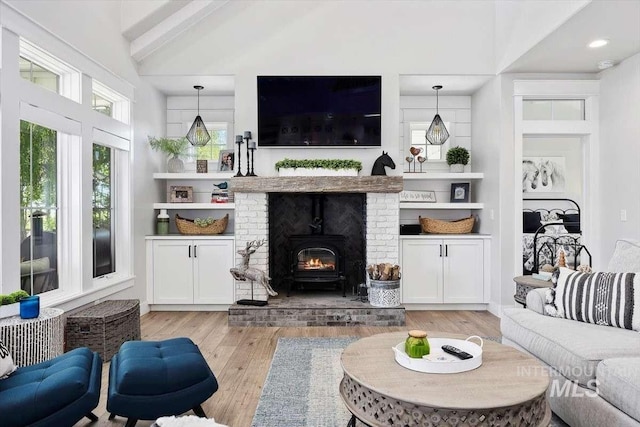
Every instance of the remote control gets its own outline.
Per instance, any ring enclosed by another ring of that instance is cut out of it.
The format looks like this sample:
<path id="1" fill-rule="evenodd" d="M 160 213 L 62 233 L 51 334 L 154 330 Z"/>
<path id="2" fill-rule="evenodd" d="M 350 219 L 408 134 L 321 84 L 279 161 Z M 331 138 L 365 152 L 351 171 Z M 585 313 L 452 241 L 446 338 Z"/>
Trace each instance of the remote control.
<path id="1" fill-rule="evenodd" d="M 457 348 L 449 345 L 444 345 L 440 348 L 444 351 L 463 360 L 469 359 L 474 357 L 472 355 Z"/>

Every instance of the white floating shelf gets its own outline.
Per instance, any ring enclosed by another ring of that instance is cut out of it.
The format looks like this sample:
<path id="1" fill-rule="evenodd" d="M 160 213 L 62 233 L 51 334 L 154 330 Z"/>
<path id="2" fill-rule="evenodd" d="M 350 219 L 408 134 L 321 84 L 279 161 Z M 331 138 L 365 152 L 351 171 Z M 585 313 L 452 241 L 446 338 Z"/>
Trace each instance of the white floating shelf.
<path id="1" fill-rule="evenodd" d="M 185 180 L 230 180 L 234 176 L 233 172 L 202 173 L 197 173 L 154 173 L 152 178 L 156 179 Z"/>
<path id="2" fill-rule="evenodd" d="M 484 179 L 484 173 L 480 172 L 455 173 L 443 172 L 406 173 L 403 174 L 403 180 L 459 180 Z"/>
<path id="3" fill-rule="evenodd" d="M 465 210 L 474 209 L 484 209 L 484 203 L 432 203 L 410 202 L 401 202 L 399 205 L 400 209 L 467 209 Z"/>
<path id="4" fill-rule="evenodd" d="M 153 206 L 154 209 L 162 209 L 185 210 L 201 209 L 204 210 L 231 210 L 235 209 L 235 203 L 154 203 Z"/>

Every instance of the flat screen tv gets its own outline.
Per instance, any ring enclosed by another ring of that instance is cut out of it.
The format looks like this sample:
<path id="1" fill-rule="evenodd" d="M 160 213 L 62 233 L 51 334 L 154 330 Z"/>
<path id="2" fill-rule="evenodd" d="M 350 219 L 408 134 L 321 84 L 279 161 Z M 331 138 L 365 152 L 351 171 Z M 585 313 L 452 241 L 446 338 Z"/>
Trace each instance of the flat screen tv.
<path id="1" fill-rule="evenodd" d="M 258 76 L 257 84 L 258 94 L 258 145 L 264 147 L 381 147 L 381 76 Z"/>

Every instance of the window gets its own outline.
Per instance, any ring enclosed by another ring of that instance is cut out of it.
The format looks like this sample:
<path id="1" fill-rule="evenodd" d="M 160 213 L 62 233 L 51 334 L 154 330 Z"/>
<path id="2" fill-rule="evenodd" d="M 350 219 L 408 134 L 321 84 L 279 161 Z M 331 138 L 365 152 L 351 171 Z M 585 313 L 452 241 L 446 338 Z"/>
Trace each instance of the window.
<path id="1" fill-rule="evenodd" d="M 20 121 L 20 128 L 20 240 L 20 264 L 21 288 L 31 295 L 44 293 L 58 288 L 58 159 L 57 131 L 25 121 Z"/>
<path id="2" fill-rule="evenodd" d="M 113 167 L 114 157 L 112 153 L 114 149 L 94 143 L 93 148 L 93 278 L 100 277 L 115 272 L 115 225 L 113 185 Z"/>
<path id="3" fill-rule="evenodd" d="M 585 105 L 584 100 L 575 100 L 563 99 L 557 100 L 539 99 L 537 100 L 523 100 L 523 120 L 585 120 Z"/>
<path id="4" fill-rule="evenodd" d="M 21 77 L 37 85 L 45 88 L 77 102 L 81 102 L 80 79 L 80 72 L 75 68 L 57 58 L 24 39 L 20 38 L 20 48 L 19 67 Z"/>
<path id="5" fill-rule="evenodd" d="M 99 112 L 108 116 L 112 118 L 113 110 L 113 102 L 110 101 L 95 93 L 93 93 L 92 100 L 92 106 L 93 110 Z"/>
<path id="6" fill-rule="evenodd" d="M 199 160 L 219 160 L 220 150 L 226 150 L 228 138 L 227 132 L 228 124 L 225 122 L 204 123 L 212 139 L 204 147 L 190 147 L 190 154 Z M 185 135 L 191 127 L 192 123 L 185 123 L 186 130 Z"/>
<path id="7" fill-rule="evenodd" d="M 421 149 L 419 156 L 426 157 L 428 162 L 442 162 L 446 161 L 446 153 L 450 145 L 451 139 L 450 137 L 443 145 L 433 145 L 428 143 L 425 135 L 431 123 L 429 122 L 411 122 L 409 126 L 410 142 L 410 147 L 415 147 Z M 447 129 L 451 134 L 451 126 L 449 122 L 444 122 Z"/>
<path id="8" fill-rule="evenodd" d="M 11 226 L 0 229 L 0 250 L 2 257 L 12 260 L 0 269 L 0 293 L 10 293 L 21 288 L 32 294 L 41 294 L 41 305 L 45 307 L 79 299 L 78 304 L 86 303 L 95 289 L 102 296 L 131 284 L 132 262 L 131 190 L 130 105 L 133 89 L 130 85 L 58 41 L 52 43 L 56 53 L 73 60 L 88 74 L 84 77 L 80 71 L 20 37 L 4 37 L 8 30 L 3 27 L 0 41 L 4 60 L 10 52 L 17 52 L 11 59 L 19 69 L 19 73 L 2 73 L 3 85 L 28 89 L 3 92 L 2 115 L 3 127 L 19 129 L 18 138 L 3 140 L 2 167 L 1 193 L 7 196 L 3 205 L 3 224 Z M 87 76 L 100 76 L 118 91 Z M 94 113 L 94 107 L 104 114 Z"/>
<path id="9" fill-rule="evenodd" d="M 19 60 L 19 69 L 21 77 L 35 84 L 57 93 L 59 92 L 60 80 L 60 76 L 57 74 L 37 64 L 32 61 L 21 56 Z"/>
<path id="10" fill-rule="evenodd" d="M 111 89 L 105 85 L 94 79 L 92 83 L 93 90 L 92 95 L 92 108 L 93 110 L 127 124 L 129 123 L 129 100 L 119 93 Z"/>

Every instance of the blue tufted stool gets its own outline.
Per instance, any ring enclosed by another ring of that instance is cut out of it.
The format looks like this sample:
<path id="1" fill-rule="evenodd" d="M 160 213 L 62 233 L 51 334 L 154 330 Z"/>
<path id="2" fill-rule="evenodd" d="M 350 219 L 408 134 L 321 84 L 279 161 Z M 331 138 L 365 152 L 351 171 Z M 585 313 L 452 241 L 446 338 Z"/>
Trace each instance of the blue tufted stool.
<path id="1" fill-rule="evenodd" d="M 110 415 L 109 419 L 119 416 L 128 417 L 126 427 L 134 427 L 138 419 L 153 420 L 161 416 L 178 415 L 191 410 L 200 417 L 205 417 L 201 404 L 209 398 L 219 387 L 216 379 L 196 345 L 189 338 L 176 338 L 163 341 L 132 341 L 124 343 L 117 354 L 111 359 L 107 408 Z"/>
<path id="2" fill-rule="evenodd" d="M 7 378 L 0 380 L 0 427 L 21 427 L 26 426 L 35 427 L 68 426 L 73 425 L 84 417 L 97 422 L 98 418 L 91 412 L 98 404 L 100 395 L 102 364 L 100 356 L 86 348 L 78 348 L 53 359 L 33 365 L 19 368 Z"/>

